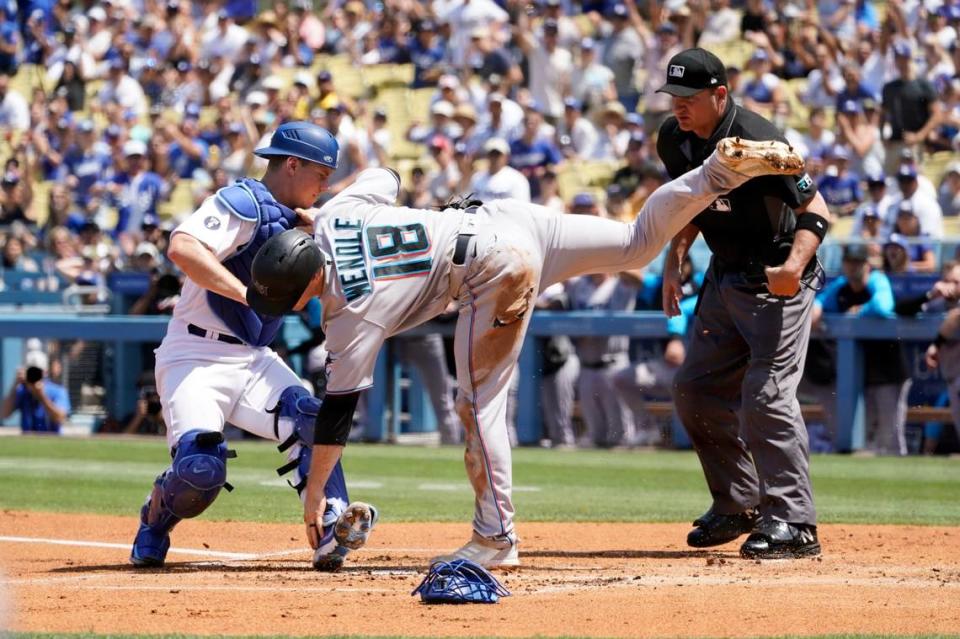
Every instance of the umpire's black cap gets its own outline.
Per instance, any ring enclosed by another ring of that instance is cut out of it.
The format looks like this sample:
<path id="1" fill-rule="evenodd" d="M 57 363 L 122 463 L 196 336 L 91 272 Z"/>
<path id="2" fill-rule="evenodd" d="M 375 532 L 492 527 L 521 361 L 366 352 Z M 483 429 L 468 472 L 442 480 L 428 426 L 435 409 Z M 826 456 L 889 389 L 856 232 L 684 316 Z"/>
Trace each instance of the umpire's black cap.
<path id="1" fill-rule="evenodd" d="M 324 265 L 323 253 L 312 236 L 298 229 L 289 229 L 267 240 L 256 254 L 251 267 L 251 282 L 247 290 L 246 299 L 249 306 L 258 313 L 270 316 L 280 316 L 292 310 L 307 288 L 315 275 Z"/>
<path id="2" fill-rule="evenodd" d="M 691 48 L 677 54 L 670 59 L 667 70 L 667 83 L 656 91 L 679 97 L 689 97 L 703 90 L 727 85 L 727 78 L 725 65 L 716 55 L 702 48 Z"/>

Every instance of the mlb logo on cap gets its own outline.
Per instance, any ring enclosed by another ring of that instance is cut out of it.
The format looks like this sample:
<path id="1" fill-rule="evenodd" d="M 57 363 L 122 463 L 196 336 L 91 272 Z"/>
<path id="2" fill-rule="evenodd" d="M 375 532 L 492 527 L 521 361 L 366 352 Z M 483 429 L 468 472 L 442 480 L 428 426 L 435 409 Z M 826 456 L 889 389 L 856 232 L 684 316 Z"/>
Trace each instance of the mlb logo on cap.
<path id="1" fill-rule="evenodd" d="M 681 52 L 672 57 L 667 66 L 667 82 L 657 91 L 680 97 L 689 97 L 705 89 L 713 89 L 727 84 L 726 69 L 722 61 L 713 54 L 701 48 L 692 48 Z"/>

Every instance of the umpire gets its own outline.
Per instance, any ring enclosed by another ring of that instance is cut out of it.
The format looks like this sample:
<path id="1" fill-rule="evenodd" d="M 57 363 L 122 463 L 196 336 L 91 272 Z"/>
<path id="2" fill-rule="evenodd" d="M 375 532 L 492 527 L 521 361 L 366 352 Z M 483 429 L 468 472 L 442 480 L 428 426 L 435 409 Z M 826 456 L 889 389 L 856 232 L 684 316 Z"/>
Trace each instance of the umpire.
<path id="1" fill-rule="evenodd" d="M 820 554 L 809 472 L 808 438 L 796 395 L 809 339 L 814 292 L 812 282 L 821 276 L 815 253 L 829 227 L 830 213 L 809 175 L 798 176 L 771 176 L 755 178 L 716 201 L 673 239 L 664 268 L 664 309 L 669 316 L 679 314 L 680 264 L 701 231 L 713 255 L 698 301 L 695 324 L 687 358 L 675 377 L 673 391 L 676 407 L 701 461 L 714 503 L 696 522 L 686 541 L 691 547 L 709 547 L 729 542 L 749 532 L 740 555 L 751 558 L 790 558 Z M 672 179 L 703 163 L 721 138 L 735 135 L 750 140 L 785 139 L 769 121 L 734 103 L 728 91 L 724 63 L 708 51 L 696 47 L 675 55 L 668 64 L 667 82 L 659 91 L 672 95 L 672 115 L 660 128 L 657 150 Z"/>

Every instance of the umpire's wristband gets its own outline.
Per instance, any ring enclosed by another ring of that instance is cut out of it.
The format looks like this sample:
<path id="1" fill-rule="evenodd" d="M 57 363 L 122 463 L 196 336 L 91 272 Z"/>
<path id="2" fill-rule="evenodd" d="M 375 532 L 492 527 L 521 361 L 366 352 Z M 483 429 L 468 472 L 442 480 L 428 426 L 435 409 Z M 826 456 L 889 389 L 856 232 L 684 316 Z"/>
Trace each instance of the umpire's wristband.
<path id="1" fill-rule="evenodd" d="M 811 232 L 817 236 L 821 243 L 829 230 L 830 224 L 828 220 L 818 214 L 811 212 L 805 212 L 798 216 L 797 221 L 796 230 L 806 230 Z"/>

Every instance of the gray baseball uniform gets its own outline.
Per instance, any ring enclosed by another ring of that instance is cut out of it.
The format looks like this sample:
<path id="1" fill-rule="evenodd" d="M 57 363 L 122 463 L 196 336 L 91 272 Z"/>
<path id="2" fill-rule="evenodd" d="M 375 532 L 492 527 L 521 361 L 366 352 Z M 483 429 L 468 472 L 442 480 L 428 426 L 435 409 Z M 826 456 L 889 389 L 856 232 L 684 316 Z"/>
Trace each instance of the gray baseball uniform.
<path id="1" fill-rule="evenodd" d="M 625 336 L 582 337 L 575 340 L 580 366 L 579 388 L 581 412 L 586 426 L 587 436 L 595 445 L 603 447 L 631 444 L 634 438 L 634 421 L 631 413 L 616 391 L 613 381 L 616 373 L 629 366 L 629 338 Z M 567 283 L 567 289 L 573 310 L 634 310 L 638 287 L 621 277 L 598 275 L 591 275 L 578 278 Z"/>
<path id="2" fill-rule="evenodd" d="M 362 171 L 355 182 L 319 209 L 316 231 L 318 244 L 331 257 L 322 298 L 329 356 L 327 368 L 327 396 L 354 393 L 371 385 L 377 353 L 385 339 L 438 315 L 452 299 L 460 305 L 455 341 L 458 391 L 455 407 L 466 429 L 465 465 L 476 495 L 473 527 L 478 535 L 497 541 L 514 543 L 511 454 L 506 425 L 506 402 L 515 366 L 539 289 L 590 272 L 613 272 L 642 267 L 657 256 L 664 244 L 715 198 L 750 179 L 726 167 L 714 155 L 700 166 L 654 192 L 632 224 L 583 216 L 559 216 L 543 207 L 513 200 L 494 200 L 473 211 L 449 211 L 444 214 L 394 206 L 401 185 L 393 172 L 377 168 Z"/>
<path id="3" fill-rule="evenodd" d="M 945 337 L 949 338 L 939 348 L 940 371 L 947 383 L 950 403 L 955 431 L 960 440 L 960 332 Z"/>

